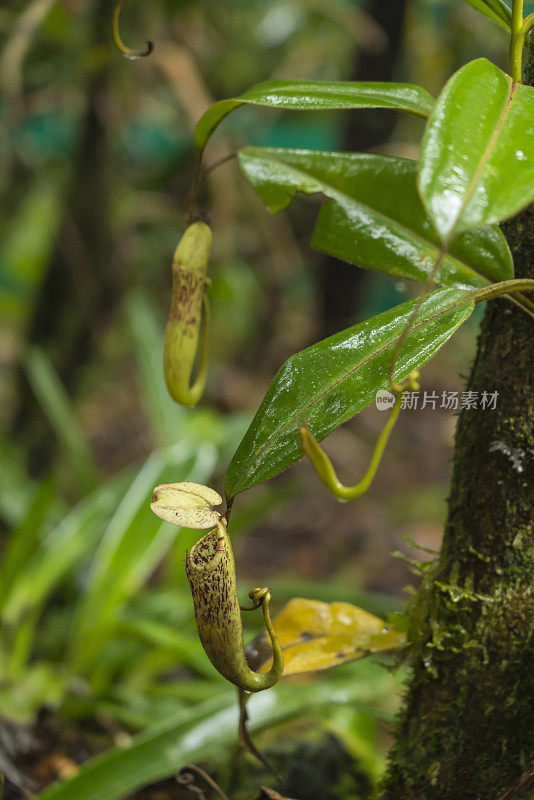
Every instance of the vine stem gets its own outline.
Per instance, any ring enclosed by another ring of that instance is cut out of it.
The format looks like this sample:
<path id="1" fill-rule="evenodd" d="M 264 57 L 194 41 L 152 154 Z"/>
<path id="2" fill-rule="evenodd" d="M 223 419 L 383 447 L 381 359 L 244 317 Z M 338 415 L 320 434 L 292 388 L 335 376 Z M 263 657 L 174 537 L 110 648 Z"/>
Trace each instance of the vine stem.
<path id="1" fill-rule="evenodd" d="M 506 299 L 513 303 L 532 318 L 534 319 L 534 303 L 522 294 L 518 293 L 514 295 L 504 295 Z"/>
<path id="2" fill-rule="evenodd" d="M 519 307 L 532 318 L 534 318 L 533 303 L 520 293 L 525 292 L 534 292 L 534 279 L 513 279 L 496 283 L 489 286 L 471 291 L 471 295 L 476 303 L 502 296 L 504 296 Z M 397 342 L 388 369 L 388 378 L 390 386 L 394 386 L 393 376 L 398 356 L 404 342 L 412 329 L 413 324 L 428 293 L 422 293 L 419 297 Z M 445 251 L 441 251 L 427 285 L 436 275 L 444 257 Z"/>
<path id="3" fill-rule="evenodd" d="M 203 149 L 198 152 L 195 168 L 195 171 L 189 199 L 187 219 L 188 225 L 191 225 L 193 221 L 197 204 L 197 200 L 202 178 L 202 167 Z"/>
<path id="4" fill-rule="evenodd" d="M 512 5 L 511 33 L 510 46 L 510 54 L 511 76 L 514 82 L 521 82 L 522 76 L 522 56 L 526 35 L 528 31 L 524 30 L 523 9 L 523 0 L 513 0 Z"/>
<path id="5" fill-rule="evenodd" d="M 416 303 L 396 344 L 388 368 L 388 381 L 391 389 L 394 389 L 394 371 L 400 351 L 405 340 L 411 331 L 413 323 L 418 315 L 426 296 L 431 290 L 434 281 L 442 265 L 446 252 L 445 246 L 443 246 L 434 265 L 432 270 L 427 279 L 425 284 L 425 288 L 418 298 Z"/>
<path id="6" fill-rule="evenodd" d="M 251 738 L 247 725 L 248 719 L 247 704 L 252 694 L 238 687 L 239 706 L 240 708 L 239 733 L 239 738 L 242 748 L 250 753 L 271 772 L 278 782 L 283 791 L 286 791 L 284 781 L 280 774 L 263 754 L 259 751 Z"/>
<path id="7" fill-rule="evenodd" d="M 219 159 L 219 160 L 202 170 L 202 161 L 204 149 L 199 151 L 196 163 L 194 176 L 189 199 L 188 212 L 187 218 L 189 226 L 194 220 L 197 209 L 198 196 L 203 183 L 210 174 L 224 164 L 237 157 L 237 153 L 233 152 Z"/>
<path id="8" fill-rule="evenodd" d="M 487 287 L 475 290 L 473 294 L 475 302 L 479 302 L 495 298 L 503 295 L 520 293 L 526 291 L 534 292 L 534 279 L 526 279 L 516 279 L 500 282 Z"/>
<path id="9" fill-rule="evenodd" d="M 530 13 L 523 21 L 521 27 L 517 34 L 517 36 L 512 38 L 513 46 L 511 45 L 512 75 L 514 81 L 521 81 L 521 77 L 522 55 L 526 40 L 528 34 L 534 25 L 534 13 Z"/>
<path id="10" fill-rule="evenodd" d="M 190 785 L 191 789 L 199 796 L 205 796 L 197 787 L 192 787 L 191 784 L 195 777 L 199 777 L 206 783 L 208 787 L 214 791 L 221 800 L 230 800 L 218 784 L 202 769 L 196 765 L 188 765 L 182 769 L 176 779 L 178 783 L 187 789 Z"/>

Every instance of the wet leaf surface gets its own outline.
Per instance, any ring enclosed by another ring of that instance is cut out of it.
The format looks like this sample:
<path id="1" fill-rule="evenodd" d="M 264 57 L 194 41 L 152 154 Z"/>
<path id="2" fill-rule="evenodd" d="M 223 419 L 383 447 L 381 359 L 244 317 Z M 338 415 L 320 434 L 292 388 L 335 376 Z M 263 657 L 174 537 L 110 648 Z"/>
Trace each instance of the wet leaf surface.
<path id="1" fill-rule="evenodd" d="M 416 162 L 409 159 L 373 154 L 327 152 L 278 148 L 247 148 L 239 152 L 240 169 L 270 211 L 275 212 L 285 209 L 297 192 L 308 194 L 320 193 L 327 198 L 321 208 L 313 233 L 312 246 L 355 265 L 410 280 L 425 281 L 432 275 L 436 284 L 467 288 L 487 285 L 488 281 L 499 281 L 513 278 L 513 261 L 505 238 L 497 226 L 485 227 L 464 233 L 451 244 L 449 251 L 440 259 L 441 244 L 418 194 L 416 183 Z M 434 274 L 434 269 L 439 259 L 439 270 Z"/>
<path id="2" fill-rule="evenodd" d="M 449 243 L 458 234 L 485 224 L 495 223 L 512 216 L 534 200 L 534 87 L 517 83 L 486 59 L 478 59 L 467 64 L 452 76 L 439 97 L 424 134 L 420 158 L 419 188 L 423 202 L 442 240 Z"/>
<path id="3" fill-rule="evenodd" d="M 405 111 L 423 117 L 428 117 L 435 101 L 431 95 L 421 87 L 412 84 L 375 82 L 286 81 L 272 80 L 255 85 L 241 95 L 215 103 L 205 112 L 197 124 L 195 131 L 195 140 L 199 148 L 203 148 L 216 128 L 227 115 L 244 104 L 299 111 L 316 111 L 373 108 L 381 108 Z"/>
<path id="4" fill-rule="evenodd" d="M 401 381 L 431 358 L 469 316 L 474 306 L 472 293 L 458 289 L 443 289 L 428 294 L 421 305 L 410 332 L 396 353 L 397 344 L 412 316 L 416 298 L 325 339 L 289 358 L 276 375 L 228 468 L 226 479 L 226 492 L 229 497 L 279 473 L 303 456 L 298 430 L 299 425 L 306 423 L 319 441 L 337 427 L 374 401 L 378 390 L 388 388 L 388 372 L 391 359 L 395 356 L 394 380 Z"/>

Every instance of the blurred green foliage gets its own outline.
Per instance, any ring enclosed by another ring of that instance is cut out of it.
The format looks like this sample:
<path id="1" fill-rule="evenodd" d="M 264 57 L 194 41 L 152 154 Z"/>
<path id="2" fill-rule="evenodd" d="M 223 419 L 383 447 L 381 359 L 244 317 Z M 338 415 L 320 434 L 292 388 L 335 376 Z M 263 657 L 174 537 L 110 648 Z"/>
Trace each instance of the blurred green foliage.
<path id="1" fill-rule="evenodd" d="M 189 479 L 221 486 L 223 473 L 268 382 L 283 359 L 313 336 L 317 258 L 299 244 L 309 241 L 310 216 L 304 207 L 288 220 L 267 218 L 229 162 L 210 174 L 203 191 L 215 233 L 211 296 L 213 315 L 212 369 L 205 403 L 190 412 L 177 407 L 165 392 L 161 363 L 163 324 L 169 300 L 171 255 L 183 230 L 194 157 L 192 128 L 209 101 L 239 94 L 255 82 L 271 78 L 352 79 L 355 64 L 384 43 L 364 4 L 348 0 L 158 0 L 126 3 L 121 19 L 124 39 L 133 45 L 149 37 L 156 43 L 153 56 L 134 62 L 123 60 L 111 45 L 111 4 L 106 0 L 29 0 L 24 4 L 11 0 L 0 7 L 0 204 L 0 424 L 0 707 L 4 716 L 29 725 L 44 705 L 69 719 L 113 719 L 130 731 L 164 725 L 173 739 L 173 718 L 194 722 L 208 703 L 233 705 L 224 682 L 208 662 L 198 641 L 184 571 L 184 555 L 198 534 L 160 523 L 147 508 L 155 484 Z M 505 66 L 505 35 L 459 0 L 410 0 L 398 80 L 416 81 L 436 95 L 448 73 L 472 56 L 484 55 Z M 389 719 L 398 699 L 399 683 L 375 663 L 347 665 L 321 679 L 323 702 L 311 707 L 314 684 L 296 685 L 293 707 L 340 733 L 376 780 L 384 764 L 378 717 Z M 310 116 L 242 108 L 222 125 L 206 157 L 211 164 L 243 144 L 334 149 L 344 144 L 346 113 Z M 279 602 L 299 594 L 324 600 L 345 599 L 383 615 L 398 608 L 398 601 L 380 594 L 362 593 L 354 576 L 318 581 L 281 572 L 267 577 Z M 261 519 L 297 496 L 300 487 L 290 480 L 267 487 L 237 506 L 232 523 L 233 540 L 244 541 Z M 412 156 L 419 121 L 403 118 L 395 127 L 387 152 Z M 398 300 L 377 276 L 368 277 L 362 307 L 374 313 Z M 86 219 L 94 195 L 108 204 L 98 224 Z M 177 757 L 149 773 L 153 780 L 179 769 Z M 292 684 L 275 700 L 280 716 L 294 689 Z M 69 343 L 77 338 L 83 344 L 67 355 Z M 143 784 L 140 772 L 125 792 Z M 432 496 L 431 515 L 442 500 Z"/>

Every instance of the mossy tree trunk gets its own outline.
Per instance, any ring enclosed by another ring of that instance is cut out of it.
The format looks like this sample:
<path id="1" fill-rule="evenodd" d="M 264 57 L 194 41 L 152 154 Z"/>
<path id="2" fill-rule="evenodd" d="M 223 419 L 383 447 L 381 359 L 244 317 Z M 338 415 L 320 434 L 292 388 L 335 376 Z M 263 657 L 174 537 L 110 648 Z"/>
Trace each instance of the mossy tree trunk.
<path id="1" fill-rule="evenodd" d="M 413 671 L 399 725 L 383 792 L 384 800 L 488 800 L 534 798 L 534 322 L 504 299 L 490 302 L 483 318 L 475 362 L 466 389 L 479 394 L 498 392 L 497 409 L 463 410 L 458 420 L 448 518 L 438 563 L 426 574 L 419 594 L 412 605 L 411 628 Z M 517 277 L 534 277 L 534 215 L 531 208 L 502 226 L 514 256 Z M 526 75 L 529 84 L 534 80 L 534 47 L 531 43 Z"/>

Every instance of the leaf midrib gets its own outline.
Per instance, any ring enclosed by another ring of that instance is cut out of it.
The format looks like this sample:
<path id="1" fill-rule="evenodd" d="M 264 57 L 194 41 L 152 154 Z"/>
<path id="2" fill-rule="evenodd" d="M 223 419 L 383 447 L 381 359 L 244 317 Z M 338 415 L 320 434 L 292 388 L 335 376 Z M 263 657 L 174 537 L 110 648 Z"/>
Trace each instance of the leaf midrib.
<path id="1" fill-rule="evenodd" d="M 516 88 L 518 84 L 513 82 L 512 79 L 506 76 L 510 82 L 508 95 L 505 101 L 498 121 L 489 140 L 481 159 L 465 192 L 461 205 L 447 239 L 443 246 L 446 247 L 455 235 L 455 230 L 480 181 L 481 176 L 487 165 L 496 146 L 498 138 L 512 102 Z"/>

